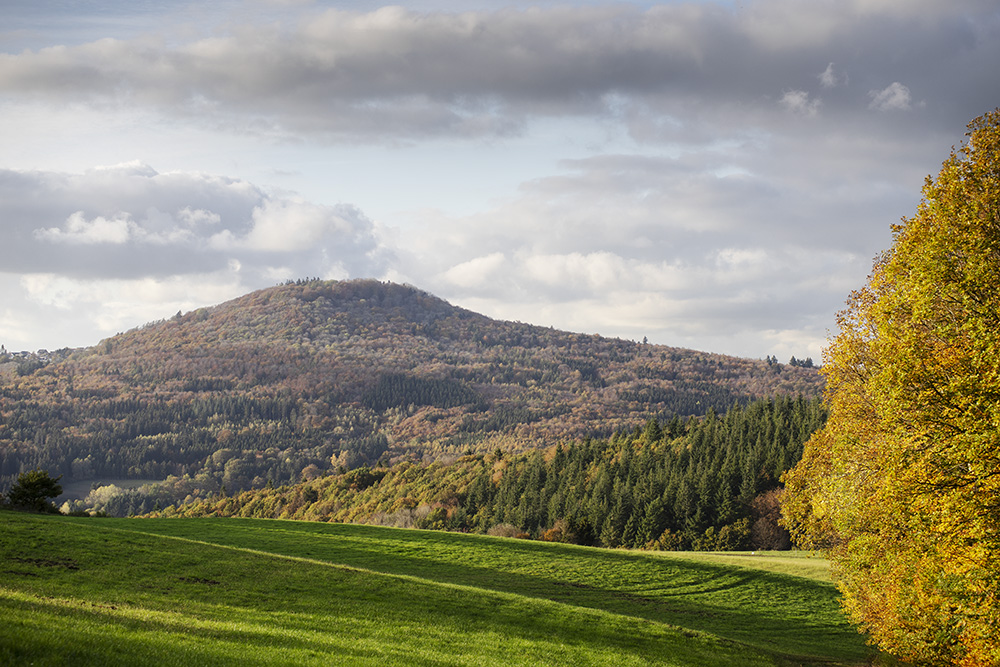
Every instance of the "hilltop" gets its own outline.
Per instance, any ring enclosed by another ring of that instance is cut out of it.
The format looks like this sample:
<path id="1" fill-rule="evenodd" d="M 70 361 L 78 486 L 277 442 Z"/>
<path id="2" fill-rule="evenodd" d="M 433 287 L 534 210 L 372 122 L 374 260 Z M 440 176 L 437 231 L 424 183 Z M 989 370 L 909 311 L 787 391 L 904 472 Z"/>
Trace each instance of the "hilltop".
<path id="1" fill-rule="evenodd" d="M 817 370 L 494 320 L 454 306 L 414 287 L 375 281 L 312 281 L 285 284 L 150 324 L 103 341 L 95 347 L 61 352 L 46 364 L 26 364 L 0 378 L 0 488 L 5 488 L 21 469 L 39 467 L 64 476 L 63 484 L 108 479 L 161 480 L 173 476 L 187 480 L 190 495 L 284 483 L 377 461 L 427 460 L 469 452 L 521 450 L 633 428 L 651 416 L 697 415 L 776 394 L 816 396 L 823 385 Z"/>

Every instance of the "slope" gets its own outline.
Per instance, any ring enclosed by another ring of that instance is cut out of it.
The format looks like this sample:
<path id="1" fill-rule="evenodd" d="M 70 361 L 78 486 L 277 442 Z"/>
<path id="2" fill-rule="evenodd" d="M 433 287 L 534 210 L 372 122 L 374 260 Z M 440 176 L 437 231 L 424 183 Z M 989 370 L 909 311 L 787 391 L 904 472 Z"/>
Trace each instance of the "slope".
<path id="1" fill-rule="evenodd" d="M 380 528 L 250 520 L 85 520 L 50 517 L 6 516 L 0 526 L 0 561 L 7 572 L 0 593 L 0 660 L 8 663 L 63 664 L 328 664 L 332 658 L 340 664 L 611 664 L 718 665 L 859 664 L 866 659 L 866 647 L 840 616 L 831 584 L 751 569 L 643 555 L 448 534 Z"/>

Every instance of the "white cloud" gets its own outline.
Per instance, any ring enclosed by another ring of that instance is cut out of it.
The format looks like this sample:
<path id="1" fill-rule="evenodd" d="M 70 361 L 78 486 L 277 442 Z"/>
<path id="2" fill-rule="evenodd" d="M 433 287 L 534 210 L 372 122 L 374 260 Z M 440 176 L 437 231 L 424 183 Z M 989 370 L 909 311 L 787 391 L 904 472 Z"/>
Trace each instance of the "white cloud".
<path id="1" fill-rule="evenodd" d="M 609 252 L 594 252 L 589 254 L 573 253 L 559 255 L 545 254 L 526 257 L 522 263 L 527 278 L 554 288 L 577 287 L 592 292 L 604 291 L 620 282 L 627 269 L 625 261 L 620 257 Z"/>
<path id="2" fill-rule="evenodd" d="M 201 306 L 212 305 L 241 295 L 246 289 L 235 272 L 220 271 L 207 274 L 126 280 L 114 279 L 80 280 L 54 274 L 35 274 L 24 276 L 20 281 L 27 298 L 39 304 L 72 314 L 81 314 L 91 330 L 108 335 L 168 316 L 180 310 L 188 311 Z"/>
<path id="3" fill-rule="evenodd" d="M 278 265 L 297 266 L 310 275 L 325 275 L 332 265 L 352 275 L 376 275 L 383 271 L 388 256 L 372 221 L 351 205 L 321 206 L 292 197 L 271 195 L 245 181 L 187 172 L 159 173 L 147 165 L 129 165 L 124 168 L 96 169 L 80 174 L 0 170 L 0 213 L 8 222 L 8 241 L 0 250 L 5 268 L 31 273 L 61 272 L 82 277 L 131 278 L 217 271 L 236 258 L 251 275 Z M 59 226 L 38 225 L 36 221 L 64 220 Z M 86 245 L 89 255 L 75 250 Z"/>
<path id="4" fill-rule="evenodd" d="M 50 241 L 84 244 L 96 244 L 103 243 L 120 245 L 126 243 L 132 235 L 135 225 L 127 213 L 120 213 L 110 219 L 98 216 L 89 221 L 84 216 L 83 211 L 77 211 L 67 218 L 65 225 L 61 228 L 49 228 L 34 230 L 37 238 Z"/>
<path id="5" fill-rule="evenodd" d="M 221 216 L 216 213 L 202 209 L 193 209 L 190 207 L 184 207 L 177 212 L 177 220 L 190 227 L 197 227 L 205 225 L 216 225 L 221 222 Z"/>
<path id="6" fill-rule="evenodd" d="M 343 237 L 349 243 L 355 231 L 345 219 L 336 214 L 332 207 L 319 206 L 300 201 L 283 200 L 279 201 L 267 200 L 255 208 L 252 213 L 253 227 L 246 238 L 246 248 L 262 251 L 299 251 L 314 247 L 328 237 Z"/>
<path id="7" fill-rule="evenodd" d="M 158 175 L 155 169 L 151 166 L 139 160 L 133 160 L 110 165 L 98 165 L 87 171 L 93 174 L 107 175 L 113 177 L 127 177 L 152 178 Z"/>
<path id="8" fill-rule="evenodd" d="M 473 258 L 450 267 L 443 275 L 445 280 L 455 286 L 463 288 L 483 288 L 498 275 L 506 262 L 505 254 L 497 252 L 483 256 Z"/>
<path id="9" fill-rule="evenodd" d="M 746 285 L 751 281 L 763 278 L 765 281 L 774 277 L 777 269 L 787 269 L 788 266 L 763 248 L 743 247 L 739 248 L 722 248 L 715 253 L 715 279 L 721 283 Z"/>
<path id="10" fill-rule="evenodd" d="M 785 92 L 780 101 L 781 104 L 789 111 L 806 116 L 816 116 L 822 104 L 821 99 L 810 99 L 810 95 L 806 91 L 798 90 L 790 90 Z"/>
<path id="11" fill-rule="evenodd" d="M 908 87 L 898 82 L 894 82 L 882 90 L 873 90 L 868 93 L 872 100 L 868 108 L 879 111 L 906 110 L 911 110 L 911 95 Z"/>
<path id="12" fill-rule="evenodd" d="M 833 88 L 841 85 L 845 85 L 850 81 L 846 73 L 838 73 L 834 66 L 834 63 L 830 62 L 824 71 L 818 77 L 823 88 Z"/>
<path id="13" fill-rule="evenodd" d="M 96 343 L 99 338 L 181 310 L 210 304 L 290 278 L 306 276 L 344 277 L 380 277 L 387 269 L 393 252 L 383 244 L 373 222 L 352 205 L 322 206 L 286 196 L 271 195 L 245 181 L 185 172 L 160 173 L 145 164 L 130 164 L 73 174 L 0 170 L 0 219 L 5 220 L 5 243 L 0 244 L 0 275 L 20 276 L 5 295 L 8 304 L 21 303 L 26 312 L 51 312 L 50 318 L 78 322 L 61 346 Z M 62 219 L 61 225 L 43 224 Z"/>

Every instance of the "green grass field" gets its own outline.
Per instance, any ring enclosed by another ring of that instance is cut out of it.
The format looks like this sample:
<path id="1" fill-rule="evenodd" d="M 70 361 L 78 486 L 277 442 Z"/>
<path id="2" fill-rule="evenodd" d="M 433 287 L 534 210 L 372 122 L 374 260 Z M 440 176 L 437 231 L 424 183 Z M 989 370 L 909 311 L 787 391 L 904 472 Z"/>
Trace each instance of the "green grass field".
<path id="1" fill-rule="evenodd" d="M 868 663 L 872 651 L 842 617 L 823 561 L 794 554 L 680 554 L 624 552 L 479 536 L 350 525 L 239 519 L 89 519 L 0 513 L 0 664 L 9 665 L 575 665 L 858 665 Z"/>

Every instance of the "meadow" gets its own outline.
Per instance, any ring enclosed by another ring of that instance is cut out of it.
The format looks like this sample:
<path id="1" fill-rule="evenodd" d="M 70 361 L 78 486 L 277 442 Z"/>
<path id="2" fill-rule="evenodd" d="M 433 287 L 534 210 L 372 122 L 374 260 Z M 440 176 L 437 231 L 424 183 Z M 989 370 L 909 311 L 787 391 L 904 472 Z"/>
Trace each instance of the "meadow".
<path id="1" fill-rule="evenodd" d="M 5 513 L 0 513 L 0 664 L 67 665 L 515 665 L 859 665 L 871 662 L 872 651 L 841 615 L 825 561 L 799 553 L 735 554 L 680 554 L 610 550 L 473 535 L 354 525 L 247 519 L 99 519 Z"/>

